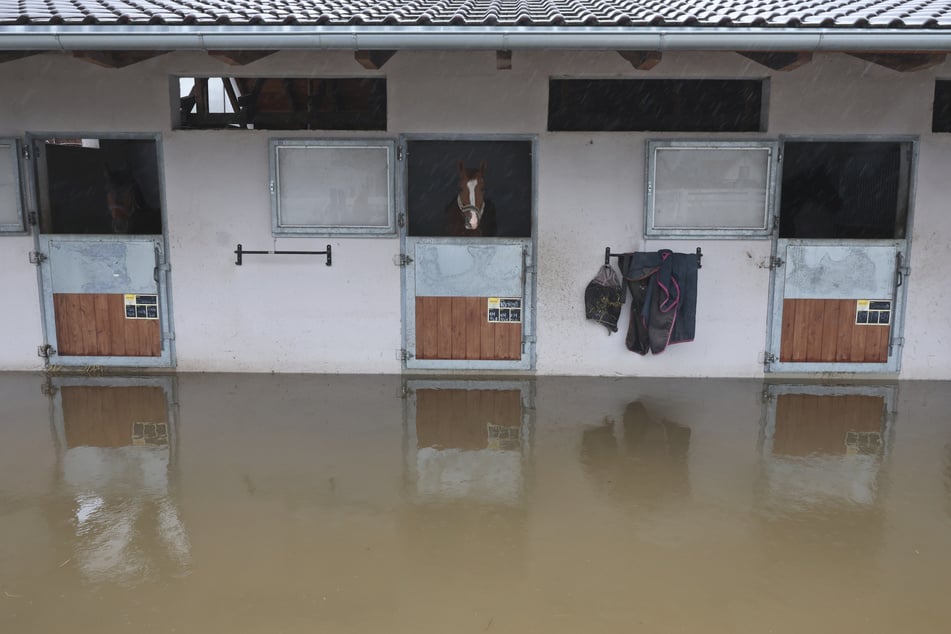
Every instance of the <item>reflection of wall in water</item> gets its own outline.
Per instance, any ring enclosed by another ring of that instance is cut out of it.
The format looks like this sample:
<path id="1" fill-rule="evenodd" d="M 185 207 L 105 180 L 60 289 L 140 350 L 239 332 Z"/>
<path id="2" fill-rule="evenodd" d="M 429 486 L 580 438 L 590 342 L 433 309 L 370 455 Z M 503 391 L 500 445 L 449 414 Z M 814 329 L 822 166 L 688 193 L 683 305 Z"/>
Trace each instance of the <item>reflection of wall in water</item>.
<path id="1" fill-rule="evenodd" d="M 584 430 L 582 438 L 581 461 L 587 473 L 600 489 L 621 500 L 640 506 L 658 506 L 669 500 L 688 495 L 690 489 L 688 459 L 691 431 L 689 427 L 655 416 L 639 400 L 626 405 L 619 430 L 612 419 L 606 419 L 601 425 Z"/>

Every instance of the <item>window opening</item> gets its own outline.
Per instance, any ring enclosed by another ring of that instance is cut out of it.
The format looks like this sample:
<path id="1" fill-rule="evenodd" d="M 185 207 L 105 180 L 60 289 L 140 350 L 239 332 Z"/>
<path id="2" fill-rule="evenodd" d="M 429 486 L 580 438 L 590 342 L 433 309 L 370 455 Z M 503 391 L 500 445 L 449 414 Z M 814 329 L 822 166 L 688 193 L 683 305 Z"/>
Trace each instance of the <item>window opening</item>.
<path id="1" fill-rule="evenodd" d="M 911 142 L 872 142 L 822 141 L 818 142 L 785 142 L 780 211 L 780 237 L 794 239 L 904 239 L 909 200 Z"/>
<path id="2" fill-rule="evenodd" d="M 140 140 L 89 138 L 51 138 L 37 142 L 39 153 L 39 187 L 41 232 L 49 234 L 127 234 L 146 235 L 162 233 L 161 195 L 156 140 Z"/>
<path id="3" fill-rule="evenodd" d="M 408 235 L 416 237 L 531 237 L 532 226 L 533 173 L 530 141 L 514 140 L 416 140 L 407 142 L 408 179 L 407 196 L 408 220 Z M 469 228 L 475 220 L 475 228 Z"/>
<path id="4" fill-rule="evenodd" d="M 765 80 L 707 79 L 550 79 L 549 91 L 548 130 L 553 131 L 653 131 L 720 132 L 765 131 Z"/>
<path id="5" fill-rule="evenodd" d="M 386 130 L 386 78 L 314 78 L 178 77 L 178 120 L 175 127 L 182 129 L 256 129 L 289 130 L 305 129 L 320 130 Z"/>

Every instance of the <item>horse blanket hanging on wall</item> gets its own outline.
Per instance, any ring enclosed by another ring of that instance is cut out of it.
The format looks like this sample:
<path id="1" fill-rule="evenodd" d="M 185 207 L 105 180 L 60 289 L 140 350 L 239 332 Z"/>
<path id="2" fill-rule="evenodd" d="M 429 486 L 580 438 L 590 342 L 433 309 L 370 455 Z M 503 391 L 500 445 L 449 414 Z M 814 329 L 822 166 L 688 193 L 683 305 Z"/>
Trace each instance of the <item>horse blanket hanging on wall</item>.
<path id="1" fill-rule="evenodd" d="M 695 333 L 698 259 L 696 254 L 675 253 L 669 250 L 661 250 L 656 252 L 636 252 L 621 256 L 619 264 L 628 290 L 632 293 L 631 315 L 625 342 L 628 349 L 645 356 L 648 351 L 657 354 L 664 351 L 669 344 L 692 341 Z"/>

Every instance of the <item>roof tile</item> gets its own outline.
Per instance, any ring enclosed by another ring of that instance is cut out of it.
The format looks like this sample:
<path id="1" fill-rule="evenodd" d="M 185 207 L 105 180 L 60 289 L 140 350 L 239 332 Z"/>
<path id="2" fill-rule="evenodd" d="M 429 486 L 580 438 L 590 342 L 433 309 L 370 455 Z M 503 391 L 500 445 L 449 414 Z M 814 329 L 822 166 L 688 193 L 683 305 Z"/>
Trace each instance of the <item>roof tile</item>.
<path id="1" fill-rule="evenodd" d="M 765 26 L 807 28 L 946 28 L 951 25 L 951 0 L 519 0 L 109 0 L 0 0 L 0 24 L 62 25 L 177 24 L 265 25 L 269 24 L 403 26 L 421 25 L 486 26 L 641 26 L 661 24 L 669 26 L 713 27 L 720 26 L 749 27 Z"/>

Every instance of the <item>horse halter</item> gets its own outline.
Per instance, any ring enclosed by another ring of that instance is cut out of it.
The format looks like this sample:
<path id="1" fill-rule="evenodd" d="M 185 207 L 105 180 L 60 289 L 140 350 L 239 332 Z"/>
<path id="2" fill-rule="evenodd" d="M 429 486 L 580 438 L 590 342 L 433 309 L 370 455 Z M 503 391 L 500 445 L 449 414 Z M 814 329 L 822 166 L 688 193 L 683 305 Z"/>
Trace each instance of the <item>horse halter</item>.
<path id="1" fill-rule="evenodd" d="M 470 230 L 477 228 L 483 214 L 485 206 L 485 202 L 483 201 L 482 205 L 478 207 L 474 205 L 464 205 L 461 199 L 461 195 L 457 195 L 457 205 L 460 211 L 463 216 L 465 229 Z M 476 217 L 477 221 L 476 227 L 471 227 L 467 213 L 474 213 Z"/>

